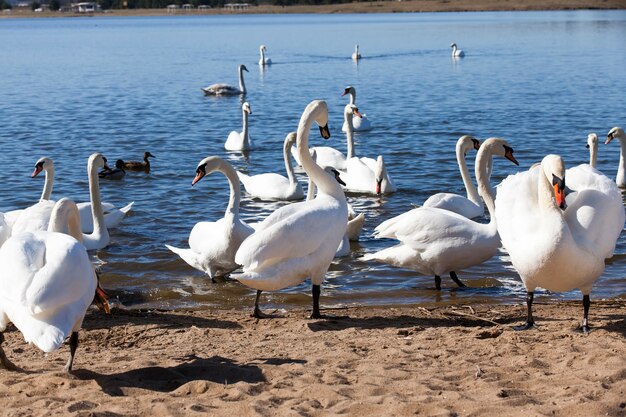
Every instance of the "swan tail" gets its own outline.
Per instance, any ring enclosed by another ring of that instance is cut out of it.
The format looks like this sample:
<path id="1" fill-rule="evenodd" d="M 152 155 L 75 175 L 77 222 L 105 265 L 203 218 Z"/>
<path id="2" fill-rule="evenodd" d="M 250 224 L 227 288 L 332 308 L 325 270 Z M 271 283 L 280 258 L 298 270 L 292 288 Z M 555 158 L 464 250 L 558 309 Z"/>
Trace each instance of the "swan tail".
<path id="1" fill-rule="evenodd" d="M 348 222 L 346 233 L 350 241 L 358 241 L 360 233 L 363 227 L 365 219 L 365 215 L 361 212 L 360 214 Z"/>
<path id="2" fill-rule="evenodd" d="M 210 275 L 208 265 L 206 265 L 200 255 L 190 249 L 177 248 L 166 244 L 164 246 L 177 255 L 190 266 L 196 269 L 206 273 Z"/>
<path id="3" fill-rule="evenodd" d="M 119 210 L 125 214 L 127 214 L 131 209 L 134 204 L 134 201 L 127 205 L 119 209 Z"/>
<path id="4" fill-rule="evenodd" d="M 107 228 L 114 228 L 118 226 L 122 221 L 133 206 L 134 202 L 131 203 L 118 210 L 115 210 L 105 215 L 105 224 Z"/>

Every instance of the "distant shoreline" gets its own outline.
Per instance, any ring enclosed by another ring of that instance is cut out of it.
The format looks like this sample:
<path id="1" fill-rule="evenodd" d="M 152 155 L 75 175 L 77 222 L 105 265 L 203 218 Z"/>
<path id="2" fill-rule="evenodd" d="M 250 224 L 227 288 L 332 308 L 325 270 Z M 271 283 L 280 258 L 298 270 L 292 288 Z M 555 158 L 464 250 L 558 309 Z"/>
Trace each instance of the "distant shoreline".
<path id="1" fill-rule="evenodd" d="M 34 12 L 30 10 L 22 10 L 14 9 L 10 12 L 0 12 L 0 18 L 76 17 L 97 17 L 150 16 L 166 16 L 170 15 L 181 16 L 213 15 L 282 14 L 335 14 L 358 13 L 405 13 L 428 12 L 510 11 L 588 10 L 597 10 L 626 9 L 626 1 L 620 0 L 591 1 L 587 0 L 519 0 L 514 3 L 509 1 L 499 0 L 409 0 L 404 1 L 391 0 L 387 1 L 358 2 L 330 5 L 305 5 L 283 6 L 266 5 L 252 6 L 246 11 L 233 12 L 223 8 L 200 10 L 178 10 L 171 12 L 164 8 L 158 9 L 113 9 L 98 13 L 92 14 L 49 12 Z"/>

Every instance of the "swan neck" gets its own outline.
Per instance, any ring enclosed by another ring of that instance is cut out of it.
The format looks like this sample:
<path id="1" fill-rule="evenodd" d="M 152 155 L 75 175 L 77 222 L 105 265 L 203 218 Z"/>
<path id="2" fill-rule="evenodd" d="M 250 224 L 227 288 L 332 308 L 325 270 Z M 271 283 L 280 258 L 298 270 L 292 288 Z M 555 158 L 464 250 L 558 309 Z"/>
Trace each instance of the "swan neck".
<path id="1" fill-rule="evenodd" d="M 540 210 L 545 211 L 559 213 L 561 212 L 556 203 L 556 199 L 554 195 L 553 188 L 550 182 L 546 176 L 542 168 L 541 169 L 539 174 L 538 185 L 538 205 Z"/>
<path id="2" fill-rule="evenodd" d="M 350 113 L 346 113 L 345 117 L 346 127 L 347 152 L 347 159 L 354 157 L 354 150 L 353 127 L 353 115 Z"/>
<path id="3" fill-rule="evenodd" d="M 49 200 L 50 200 L 53 187 L 54 177 L 55 173 L 54 168 L 50 168 L 45 170 L 45 177 L 44 186 L 40 200 L 40 201 Z"/>
<path id="4" fill-rule="evenodd" d="M 480 195 L 482 196 L 490 215 L 490 224 L 495 224 L 496 220 L 495 215 L 495 208 L 493 191 L 490 185 L 490 175 L 492 160 L 492 153 L 490 148 L 481 148 L 478 152 L 476 159 L 475 174 Z"/>
<path id="5" fill-rule="evenodd" d="M 465 188 L 466 188 L 467 198 L 474 203 L 480 206 L 483 206 L 479 196 L 476 188 L 473 183 L 467 166 L 465 157 L 465 153 L 460 144 L 457 144 L 456 153 L 457 162 L 460 170 L 461 175 Z M 487 166 L 487 182 L 489 182 L 490 166 L 490 162 Z"/>
<path id="6" fill-rule="evenodd" d="M 239 68 L 239 83 L 240 91 L 244 94 L 246 93 L 246 89 L 244 81 L 243 72 L 243 68 Z"/>
<path id="7" fill-rule="evenodd" d="M 598 148 L 597 143 L 595 143 L 590 146 L 590 163 L 589 163 L 591 167 L 596 168 L 597 164 L 597 154 Z"/>
<path id="8" fill-rule="evenodd" d="M 312 181 L 310 177 L 309 176 L 308 182 L 308 186 L 306 200 L 307 201 L 313 200 L 315 198 L 316 186 L 314 182 Z"/>
<path id="9" fill-rule="evenodd" d="M 97 168 L 90 160 L 88 173 L 91 207 L 93 222 L 93 231 L 91 235 L 89 235 L 98 239 L 103 235 L 107 233 L 104 221 L 104 215 L 101 203 L 101 198 L 99 186 L 99 182 Z"/>
<path id="10" fill-rule="evenodd" d="M 350 98 L 349 100 L 349 104 L 354 105 L 355 105 L 356 93 L 354 91 L 350 91 L 349 94 Z"/>
<path id="11" fill-rule="evenodd" d="M 264 64 L 265 62 L 265 54 L 263 48 L 260 49 L 261 62 Z"/>
<path id="12" fill-rule="evenodd" d="M 333 178 L 326 174 L 324 170 L 318 166 L 311 156 L 309 150 L 309 131 L 318 113 L 324 109 L 320 107 L 307 108 L 300 119 L 297 134 L 297 148 L 302 167 L 313 182 L 317 185 L 319 192 L 330 195 L 337 198 L 343 197 L 343 191 L 338 182 Z"/>
<path id="13" fill-rule="evenodd" d="M 626 185 L 626 163 L 625 159 L 626 149 L 626 141 L 620 140 L 620 159 L 617 173 L 616 182 L 618 186 L 622 186 Z"/>
<path id="14" fill-rule="evenodd" d="M 249 144 L 248 123 L 248 114 L 249 113 L 244 110 L 242 110 L 243 115 L 242 116 L 243 119 L 242 122 L 243 127 L 242 130 L 243 141 L 244 149 L 248 149 L 249 148 Z"/>
<path id="15" fill-rule="evenodd" d="M 239 215 L 239 208 L 241 197 L 240 185 L 240 181 L 235 170 L 232 167 L 232 166 L 224 161 L 222 161 L 218 167 L 218 171 L 222 172 L 227 179 L 229 183 L 230 191 L 229 202 L 225 212 L 227 214 Z"/>
<path id="16" fill-rule="evenodd" d="M 297 181 L 294 174 L 291 159 L 291 152 L 292 142 L 288 140 L 284 141 L 283 155 L 284 159 L 285 167 L 290 184 L 295 184 Z"/>

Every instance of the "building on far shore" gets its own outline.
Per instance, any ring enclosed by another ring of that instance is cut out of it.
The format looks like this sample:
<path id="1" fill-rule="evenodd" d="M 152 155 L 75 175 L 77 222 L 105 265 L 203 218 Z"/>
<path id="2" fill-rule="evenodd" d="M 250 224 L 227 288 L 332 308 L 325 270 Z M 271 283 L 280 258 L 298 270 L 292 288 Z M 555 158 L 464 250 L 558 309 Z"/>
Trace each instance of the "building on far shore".
<path id="1" fill-rule="evenodd" d="M 249 9 L 250 5 L 249 3 L 226 3 L 225 5 L 224 3 L 224 8 L 232 12 L 242 11 L 246 11 Z"/>

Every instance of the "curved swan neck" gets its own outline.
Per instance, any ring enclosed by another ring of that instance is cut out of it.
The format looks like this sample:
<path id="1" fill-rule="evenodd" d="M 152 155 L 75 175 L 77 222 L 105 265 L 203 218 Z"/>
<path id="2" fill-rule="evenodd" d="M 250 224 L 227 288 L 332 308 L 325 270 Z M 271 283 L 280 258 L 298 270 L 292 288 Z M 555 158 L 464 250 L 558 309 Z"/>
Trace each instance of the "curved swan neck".
<path id="1" fill-rule="evenodd" d="M 239 179 L 236 172 L 233 167 L 222 159 L 218 166 L 217 170 L 223 173 L 227 179 L 229 183 L 230 191 L 229 202 L 227 207 L 225 211 L 226 214 L 232 214 L 235 216 L 239 216 L 239 208 L 241 196 L 240 188 L 241 188 Z"/>
<path id="2" fill-rule="evenodd" d="M 620 186 L 626 186 L 626 163 L 625 159 L 626 149 L 626 140 L 619 139 L 620 147 L 620 159 L 617 173 L 616 178 L 616 183 Z"/>
<path id="3" fill-rule="evenodd" d="M 246 89 L 243 76 L 243 68 L 241 67 L 239 67 L 239 83 L 240 91 L 244 94 L 246 93 Z"/>
<path id="4" fill-rule="evenodd" d="M 346 131 L 347 149 L 347 160 L 355 156 L 354 153 L 353 127 L 353 116 L 352 112 L 345 112 Z"/>
<path id="5" fill-rule="evenodd" d="M 243 125 L 242 130 L 244 149 L 248 149 L 249 145 L 248 123 L 248 112 L 244 109 L 242 109 L 242 119 L 243 117 L 242 123 Z"/>
<path id="6" fill-rule="evenodd" d="M 475 174 L 477 181 L 479 191 L 486 205 L 490 215 L 490 224 L 495 224 L 495 208 L 493 192 L 490 183 L 490 169 L 492 162 L 492 151 L 491 146 L 486 146 L 483 144 L 477 153 L 475 170 Z"/>
<path id="7" fill-rule="evenodd" d="M 93 231 L 90 236 L 93 236 L 97 238 L 108 233 L 104 220 L 104 215 L 101 203 L 101 198 L 99 186 L 98 167 L 94 164 L 92 159 L 89 160 L 88 172 L 90 196 L 91 208 L 93 220 Z M 83 236 L 89 236 L 88 234 Z"/>
<path id="8" fill-rule="evenodd" d="M 284 143 L 283 152 L 285 167 L 290 184 L 294 184 L 297 183 L 293 170 L 291 159 L 291 149 L 294 141 L 287 138 Z"/>
<path id="9" fill-rule="evenodd" d="M 312 181 L 317 185 L 319 192 L 330 195 L 337 198 L 345 198 L 342 189 L 335 179 L 327 175 L 324 170 L 314 162 L 309 152 L 309 132 L 312 125 L 318 115 L 325 111 L 325 107 L 320 105 L 324 102 L 314 102 L 309 104 L 303 113 L 298 126 L 297 135 L 297 148 L 302 166 Z"/>
<path id="10" fill-rule="evenodd" d="M 538 207 L 543 211 L 547 211 L 561 214 L 562 210 L 558 208 L 554 194 L 553 188 L 549 180 L 546 176 L 541 166 L 538 181 Z"/>
<path id="11" fill-rule="evenodd" d="M 83 242 L 80 221 L 80 217 L 77 205 L 72 201 L 66 198 L 63 198 L 56 203 L 51 214 L 48 229 L 51 232 L 66 233 L 73 237 L 81 243 Z"/>
<path id="12" fill-rule="evenodd" d="M 463 144 L 457 141 L 456 151 L 456 155 L 457 161 L 460 171 L 465 188 L 466 188 L 467 198 L 474 203 L 482 207 L 482 203 L 476 188 L 473 183 L 466 163 L 465 154 L 465 150 Z M 490 170 L 491 166 L 491 162 L 487 164 L 487 182 L 489 182 Z"/>
<path id="13" fill-rule="evenodd" d="M 40 200 L 41 201 L 50 200 L 53 187 L 54 178 L 55 170 L 53 166 L 46 166 L 45 171 L 45 177 L 44 186 Z"/>

